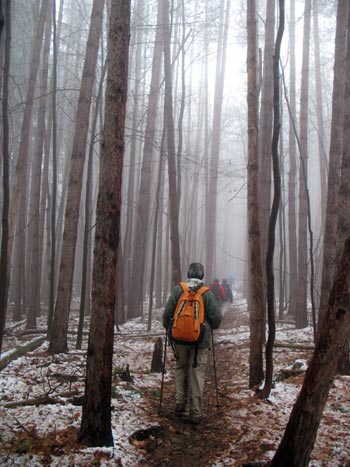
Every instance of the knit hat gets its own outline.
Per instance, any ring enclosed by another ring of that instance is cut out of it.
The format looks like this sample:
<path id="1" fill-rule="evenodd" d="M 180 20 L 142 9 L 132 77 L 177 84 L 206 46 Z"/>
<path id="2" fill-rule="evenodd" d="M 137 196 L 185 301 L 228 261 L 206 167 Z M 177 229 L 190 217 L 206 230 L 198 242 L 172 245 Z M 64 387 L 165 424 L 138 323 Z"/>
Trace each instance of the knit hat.
<path id="1" fill-rule="evenodd" d="M 204 276 L 204 268 L 202 264 L 200 263 L 191 263 L 189 267 L 188 274 L 188 278 L 196 278 L 202 280 Z"/>

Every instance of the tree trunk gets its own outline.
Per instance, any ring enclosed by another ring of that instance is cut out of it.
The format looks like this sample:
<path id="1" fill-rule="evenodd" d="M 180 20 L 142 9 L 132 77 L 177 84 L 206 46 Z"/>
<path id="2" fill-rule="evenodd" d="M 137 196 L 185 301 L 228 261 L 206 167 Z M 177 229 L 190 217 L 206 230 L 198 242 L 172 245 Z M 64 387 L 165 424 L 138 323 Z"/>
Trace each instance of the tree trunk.
<path id="1" fill-rule="evenodd" d="M 36 329 L 36 318 L 40 313 L 41 299 L 40 301 L 41 276 L 39 266 L 40 235 L 39 237 L 40 217 L 43 213 L 40 210 L 40 194 L 42 170 L 42 163 L 44 148 L 45 124 L 47 99 L 46 96 L 47 92 L 48 72 L 52 22 L 51 18 L 52 2 L 50 0 L 47 15 L 45 37 L 43 52 L 43 61 L 40 82 L 40 92 L 39 111 L 34 151 L 32 163 L 30 197 L 28 221 L 29 221 L 28 236 L 29 260 L 29 306 L 26 325 L 27 329 Z"/>
<path id="2" fill-rule="evenodd" d="M 311 9 L 311 0 L 306 0 L 305 4 L 304 17 L 303 50 L 301 86 L 301 96 L 300 101 L 301 105 L 300 114 L 300 165 L 299 204 L 298 264 L 297 306 L 296 323 L 296 329 L 304 328 L 308 325 L 307 312 L 307 296 L 308 274 L 308 259 L 307 236 L 308 204 L 307 198 L 308 170 L 308 107 L 309 75 L 310 35 Z"/>
<path id="3" fill-rule="evenodd" d="M 103 65 L 94 112 L 93 122 L 91 128 L 91 134 L 86 179 L 85 202 L 85 213 L 83 238 L 82 271 L 82 281 L 80 299 L 79 319 L 77 337 L 76 348 L 81 350 L 82 343 L 84 320 L 86 313 L 87 283 L 87 279 L 90 272 L 88 269 L 88 253 L 90 246 L 92 215 L 92 203 L 91 199 L 93 179 L 93 159 L 95 143 L 97 122 L 100 108 L 100 100 L 102 99 L 103 85 L 105 74 L 107 67 L 107 62 Z"/>
<path id="4" fill-rule="evenodd" d="M 264 46 L 263 72 L 261 98 L 261 107 L 259 123 L 259 196 L 260 203 L 259 208 L 262 264 L 264 279 L 267 288 L 266 267 L 266 258 L 269 239 L 269 223 L 271 208 L 271 148 L 273 108 L 273 95 L 274 91 L 273 78 L 273 56 L 275 29 L 275 0 L 267 0 L 266 5 L 265 39 Z"/>
<path id="5" fill-rule="evenodd" d="M 206 234 L 206 271 L 207 277 L 212 278 L 216 275 L 216 266 L 215 262 L 216 254 L 216 238 L 217 216 L 217 202 L 218 180 L 220 150 L 221 126 L 224 84 L 226 63 L 227 40 L 230 14 L 230 0 L 227 0 L 226 4 L 225 19 L 220 28 L 218 39 L 216 66 L 215 84 L 213 120 L 210 161 L 209 178 L 209 183 L 208 204 L 206 207 L 206 213 L 208 217 Z M 221 6 L 224 8 L 224 1 Z"/>
<path id="6" fill-rule="evenodd" d="M 347 33 L 347 40 L 346 65 L 345 81 L 344 100 L 343 137 L 343 145 L 341 167 L 340 183 L 338 196 L 338 200 L 340 208 L 338 214 L 336 256 L 335 255 L 336 264 L 340 263 L 342 252 L 342 247 L 347 237 L 350 230 L 350 33 Z M 349 351 L 347 346 L 343 355 L 342 356 L 339 369 L 342 374 L 349 374 Z M 348 14 L 348 29 L 350 25 L 350 8 Z"/>
<path id="7" fill-rule="evenodd" d="M 51 253 L 49 287 L 49 301 L 48 324 L 48 337 L 51 337 L 51 328 L 54 311 L 54 305 L 56 285 L 55 281 L 56 273 L 56 217 L 57 195 L 57 64 L 57 56 L 58 46 L 56 20 L 56 0 L 53 0 L 53 60 L 52 83 L 52 106 L 51 110 L 52 114 L 52 185 L 51 208 Z M 61 14 L 63 9 L 63 5 L 61 5 Z"/>
<path id="8" fill-rule="evenodd" d="M 274 457 L 269 465 L 279 467 L 305 467 L 309 465 L 310 456 L 315 442 L 319 425 L 332 381 L 334 377 L 339 359 L 344 349 L 350 330 L 350 307 L 348 290 L 350 286 L 350 237 L 345 242 L 341 263 L 337 273 L 331 294 L 328 309 L 323 321 L 316 347 L 306 373 L 301 391 L 294 406 L 280 445 Z"/>
<path id="9" fill-rule="evenodd" d="M 333 283 L 335 263 L 337 233 L 338 209 L 334 209 L 338 204 L 338 194 L 340 179 L 340 168 L 342 148 L 343 133 L 344 98 L 345 76 L 346 40 L 347 34 L 347 23 L 349 4 L 348 0 L 339 0 L 338 4 L 336 29 L 333 85 L 332 108 L 332 116 L 330 142 L 329 164 L 328 173 L 328 182 L 327 205 L 325 230 L 324 235 L 321 292 L 319 311 L 319 322 L 318 327 L 320 328 L 328 304 L 330 291 Z"/>
<path id="10" fill-rule="evenodd" d="M 167 140 L 168 162 L 169 201 L 169 218 L 170 228 L 172 271 L 172 284 L 174 285 L 181 281 L 180 253 L 179 230 L 179 224 L 177 188 L 176 171 L 174 129 L 173 104 L 172 91 L 172 81 L 170 55 L 170 42 L 169 11 L 169 4 L 168 0 L 162 2 L 163 13 L 162 17 L 163 21 L 164 64 L 165 80 L 165 91 L 164 104 L 165 120 Z"/>
<path id="11" fill-rule="evenodd" d="M 7 277 L 8 265 L 9 217 L 9 207 L 10 203 L 9 192 L 9 105 L 9 84 L 10 62 L 11 40 L 11 0 L 6 0 L 5 5 L 5 45 L 3 71 L 2 102 L 2 140 L 3 184 L 2 228 L 0 258 L 0 355 L 2 349 L 3 335 L 6 319 L 7 307 L 8 275 Z"/>
<path id="12" fill-rule="evenodd" d="M 136 214 L 136 225 L 134 235 L 134 247 L 131 270 L 132 272 L 132 282 L 127 284 L 129 291 L 129 302 L 128 318 L 134 318 L 141 315 L 143 299 L 143 286 L 144 266 L 146 255 L 146 246 L 147 236 L 149 229 L 149 223 L 151 204 L 151 195 L 152 185 L 150 182 L 152 178 L 152 157 L 154 150 L 157 111 L 161 74 L 162 52 L 162 47 L 161 28 L 157 26 L 153 56 L 152 71 L 145 134 L 145 141 L 143 151 L 140 186 Z M 161 0 L 158 1 L 158 15 L 157 24 L 161 25 Z"/>
<path id="13" fill-rule="evenodd" d="M 99 191 L 97 209 L 95 247 L 94 253 L 92 307 L 84 400 L 79 438 L 80 443 L 92 446 L 113 446 L 111 422 L 111 393 L 114 329 L 115 291 L 117 251 L 120 237 L 121 191 L 124 148 L 124 132 L 127 94 L 128 55 L 130 24 L 130 0 L 112 0 L 111 5 L 107 60 L 108 64 L 108 73 L 105 103 L 105 113 L 104 136 L 101 152 Z"/>
<path id="14" fill-rule="evenodd" d="M 320 179 L 321 201 L 320 212 L 321 210 L 321 229 L 324 230 L 325 223 L 326 207 L 327 185 L 327 159 L 325 143 L 325 133 L 324 124 L 322 90 L 321 68 L 320 57 L 320 42 L 319 25 L 318 14 L 319 16 L 318 0 L 314 0 L 313 11 L 314 41 L 315 53 L 315 73 L 316 95 L 316 107 L 317 121 L 318 129 L 317 127 L 318 149 L 319 157 Z"/>
<path id="15" fill-rule="evenodd" d="M 134 88 L 130 91 L 134 98 L 129 100 L 132 107 L 132 124 L 129 156 L 127 185 L 128 183 L 127 194 L 125 228 L 123 247 L 123 258 L 124 282 L 126 286 L 125 295 L 126 304 L 132 300 L 132 296 L 142 285 L 138 280 L 134 282 L 133 279 L 136 272 L 132 264 L 134 244 L 133 239 L 135 214 L 140 214 L 141 208 L 135 209 L 137 189 L 135 191 L 135 176 L 137 169 L 137 164 L 136 164 L 138 149 L 137 143 L 141 112 L 140 104 L 141 86 L 141 81 L 139 78 L 143 66 L 142 57 L 142 49 L 144 29 L 141 25 L 145 7 L 143 0 L 139 0 L 136 7 L 135 18 L 136 22 L 133 33 L 136 45 L 135 58 L 130 55 L 130 69 L 134 69 L 132 81 L 134 82 Z M 156 28 L 156 36 L 160 37 L 159 27 Z M 140 238 L 135 235 L 135 243 L 139 242 Z M 141 269 L 138 262 L 136 268 Z M 145 222 L 149 221 L 147 216 L 146 216 Z M 143 229 L 141 235 L 146 234 Z M 134 48 L 130 48 L 132 53 Z M 139 313 L 134 313 L 135 317 Z"/>
<path id="16" fill-rule="evenodd" d="M 260 241 L 258 193 L 258 96 L 257 73 L 257 35 L 256 0 L 248 0 L 247 5 L 247 23 L 248 45 L 247 57 L 248 75 L 247 104 L 248 102 L 248 172 L 247 176 L 248 216 L 249 270 L 250 275 L 251 291 L 250 328 L 250 350 L 249 363 L 250 367 L 249 382 L 250 388 L 260 384 L 264 375 L 262 354 L 264 318 L 265 313 L 263 283 Z"/>
<path id="17" fill-rule="evenodd" d="M 28 155 L 30 143 L 30 130 L 35 88 L 40 60 L 40 56 L 43 38 L 44 27 L 47 16 L 47 12 L 49 5 L 49 1 L 43 0 L 41 4 L 40 13 L 32 48 L 28 85 L 21 131 L 21 139 L 18 158 L 17 162 L 11 190 L 11 199 L 9 215 L 9 234 L 8 257 L 8 277 L 10 277 L 11 269 L 11 262 L 16 221 L 19 210 L 22 209 L 22 214 L 19 218 L 19 223 L 16 228 L 20 232 L 24 232 L 26 219 L 25 210 L 23 215 L 23 209 L 26 205 L 27 185 Z M 25 246 L 24 235 L 21 244 L 24 249 Z M 21 282 L 16 285 L 21 290 Z M 22 259 L 24 259 L 24 254 L 22 254 Z"/>
<path id="18" fill-rule="evenodd" d="M 295 118 L 296 120 L 296 76 L 295 53 L 295 0 L 290 0 L 290 32 L 289 36 L 290 52 L 290 77 L 289 81 L 290 95 L 289 124 L 289 166 L 288 189 L 288 234 L 289 242 L 288 246 L 289 256 L 289 301 L 288 314 L 292 316 L 296 316 L 297 280 L 297 252 L 296 221 L 296 173 L 297 169 L 296 162 L 296 137 L 294 128 L 296 127 Z"/>
<path id="19" fill-rule="evenodd" d="M 265 351 L 266 359 L 266 368 L 265 383 L 261 393 L 261 397 L 266 398 L 270 395 L 273 381 L 273 349 L 275 338 L 275 297 L 274 274 L 274 264 L 273 260 L 275 247 L 275 235 L 277 220 L 281 199 L 281 179 L 278 148 L 281 122 L 280 113 L 280 76 L 279 69 L 280 51 L 284 27 L 284 0 L 279 0 L 279 10 L 280 18 L 273 59 L 273 84 L 274 88 L 273 99 L 273 119 L 274 123 L 273 128 L 273 134 L 271 147 L 274 183 L 274 194 L 268 232 L 268 240 L 266 262 L 267 296 L 268 326 L 269 333 Z"/>
<path id="20" fill-rule="evenodd" d="M 92 8 L 89 35 L 87 45 L 78 106 L 68 187 L 61 260 L 56 303 L 49 347 L 49 352 L 54 353 L 67 352 L 67 333 L 72 291 L 74 265 L 81 193 L 89 119 L 96 65 L 102 27 L 104 0 L 94 0 Z"/>

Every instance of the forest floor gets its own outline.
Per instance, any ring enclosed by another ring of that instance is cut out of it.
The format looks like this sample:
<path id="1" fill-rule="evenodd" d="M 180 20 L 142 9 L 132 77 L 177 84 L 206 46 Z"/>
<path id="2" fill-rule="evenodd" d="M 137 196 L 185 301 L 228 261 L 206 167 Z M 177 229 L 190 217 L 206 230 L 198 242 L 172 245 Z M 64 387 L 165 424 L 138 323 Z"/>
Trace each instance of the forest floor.
<path id="1" fill-rule="evenodd" d="M 159 415 L 161 374 L 149 372 L 155 340 L 164 335 L 160 321 L 160 312 L 156 313 L 151 335 L 145 332 L 145 324 L 140 320 L 124 325 L 116 336 L 113 378 L 112 423 L 114 448 L 86 448 L 76 443 L 82 414 L 78 396 L 83 395 L 86 349 L 74 351 L 74 339 L 70 338 L 70 352 L 54 356 L 47 354 L 47 343 L 8 364 L 0 372 L 0 466 L 120 467 L 211 467 L 265 465 L 273 456 L 282 436 L 292 408 L 301 386 L 307 363 L 312 354 L 312 327 L 297 331 L 288 321 L 277 325 L 277 343 L 274 352 L 275 384 L 268 400 L 261 400 L 248 387 L 249 365 L 249 328 L 246 302 L 236 295 L 232 305 L 226 305 L 223 323 L 215 335 L 215 356 L 218 387 L 216 391 L 213 360 L 213 353 L 209 359 L 205 387 L 204 420 L 198 427 L 188 423 L 186 415 L 181 418 L 174 415 L 175 399 L 173 371 L 174 360 L 171 348 L 167 349 L 166 372 L 164 380 L 162 410 Z M 349 377 L 337 376 L 333 383 L 310 462 L 310 467 L 350 466 L 350 400 Z M 7 351 L 34 336 L 24 335 L 16 327 L 5 335 L 3 359 Z"/>

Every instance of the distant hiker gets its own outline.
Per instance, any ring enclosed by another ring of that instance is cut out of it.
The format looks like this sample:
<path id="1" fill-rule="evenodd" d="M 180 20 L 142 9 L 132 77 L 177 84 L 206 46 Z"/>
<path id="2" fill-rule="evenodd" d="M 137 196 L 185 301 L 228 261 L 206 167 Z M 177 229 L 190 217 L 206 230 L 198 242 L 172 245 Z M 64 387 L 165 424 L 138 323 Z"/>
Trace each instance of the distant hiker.
<path id="1" fill-rule="evenodd" d="M 226 300 L 230 302 L 231 304 L 233 301 L 233 294 L 230 285 L 227 280 L 227 279 L 224 278 L 222 282 L 222 285 L 225 292 Z"/>
<path id="2" fill-rule="evenodd" d="M 235 287 L 235 280 L 232 272 L 228 272 L 227 276 L 227 280 L 231 288 L 232 291 Z"/>
<path id="3" fill-rule="evenodd" d="M 204 380 L 209 350 L 211 343 L 211 329 L 218 328 L 222 319 L 222 315 L 218 304 L 209 288 L 204 286 L 203 280 L 204 274 L 204 266 L 200 263 L 191 263 L 188 272 L 188 280 L 175 286 L 166 304 L 163 316 L 163 325 L 169 331 L 169 335 L 173 345 L 176 359 L 175 376 L 176 400 L 175 414 L 182 415 L 186 410 L 186 404 L 189 403 L 189 421 L 194 424 L 200 423 L 202 416 L 202 402 L 204 386 Z M 181 314 L 188 314 L 187 308 L 191 308 L 195 311 L 195 315 L 201 315 L 201 307 L 204 308 L 204 323 L 200 326 L 204 331 L 197 342 L 190 342 L 191 337 L 185 336 L 186 342 L 181 341 L 181 329 L 180 318 Z M 176 340 L 171 336 L 176 334 Z"/>
<path id="4" fill-rule="evenodd" d="M 224 289 L 220 282 L 218 278 L 215 278 L 213 282 L 211 283 L 209 287 L 213 293 L 221 308 L 222 303 L 225 301 L 226 301 L 226 297 Z"/>

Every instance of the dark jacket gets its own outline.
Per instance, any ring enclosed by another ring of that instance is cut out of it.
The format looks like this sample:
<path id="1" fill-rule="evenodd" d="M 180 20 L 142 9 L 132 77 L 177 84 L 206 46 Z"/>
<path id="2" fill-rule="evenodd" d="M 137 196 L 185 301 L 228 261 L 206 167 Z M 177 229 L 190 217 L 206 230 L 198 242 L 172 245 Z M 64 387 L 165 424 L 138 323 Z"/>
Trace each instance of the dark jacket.
<path id="1" fill-rule="evenodd" d="M 199 347 L 205 347 L 209 348 L 211 344 L 211 329 L 217 329 L 222 321 L 222 314 L 220 310 L 220 307 L 212 292 L 209 290 L 203 294 L 203 300 L 205 312 L 205 318 L 206 330 L 203 339 L 199 345 Z M 181 286 L 177 285 L 173 290 L 166 304 L 163 316 L 163 326 L 168 329 L 175 311 L 177 303 L 183 291 Z M 192 290 L 198 290 L 203 284 L 203 282 L 196 279 L 190 279 L 186 282 Z"/>

